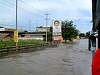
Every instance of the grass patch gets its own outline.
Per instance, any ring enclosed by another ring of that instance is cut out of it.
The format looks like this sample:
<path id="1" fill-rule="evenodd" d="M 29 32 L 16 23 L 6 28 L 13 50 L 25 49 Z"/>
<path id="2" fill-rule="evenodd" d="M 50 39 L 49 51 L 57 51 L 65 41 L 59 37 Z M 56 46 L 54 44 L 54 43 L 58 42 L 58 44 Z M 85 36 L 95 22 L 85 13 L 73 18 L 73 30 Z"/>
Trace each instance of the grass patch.
<path id="1" fill-rule="evenodd" d="M 19 40 L 18 45 L 19 46 L 34 45 L 37 45 L 45 43 L 41 40 L 37 40 L 31 39 L 33 40 Z M 3 48 L 11 47 L 16 45 L 16 44 L 13 40 L 5 41 L 0 40 L 0 49 Z"/>

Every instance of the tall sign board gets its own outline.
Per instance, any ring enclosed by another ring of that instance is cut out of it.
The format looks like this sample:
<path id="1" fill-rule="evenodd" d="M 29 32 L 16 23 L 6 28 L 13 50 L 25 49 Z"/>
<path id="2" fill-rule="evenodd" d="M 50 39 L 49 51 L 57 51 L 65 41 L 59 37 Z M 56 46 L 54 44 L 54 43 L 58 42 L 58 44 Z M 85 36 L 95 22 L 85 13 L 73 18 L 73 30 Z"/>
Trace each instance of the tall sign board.
<path id="1" fill-rule="evenodd" d="M 57 35 L 61 36 L 61 22 L 57 20 L 56 19 L 53 23 L 53 36 L 59 36 Z"/>
<path id="2" fill-rule="evenodd" d="M 62 36 L 61 23 L 59 20 L 55 20 L 54 22 L 53 20 L 53 40 L 60 40 Z"/>

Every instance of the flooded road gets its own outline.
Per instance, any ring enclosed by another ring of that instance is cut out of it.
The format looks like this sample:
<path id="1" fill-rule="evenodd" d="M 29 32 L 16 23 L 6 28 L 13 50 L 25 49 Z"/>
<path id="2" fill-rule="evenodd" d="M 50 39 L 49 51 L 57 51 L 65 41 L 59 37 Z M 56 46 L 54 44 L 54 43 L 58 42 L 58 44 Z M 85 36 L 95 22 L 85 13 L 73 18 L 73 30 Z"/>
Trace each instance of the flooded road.
<path id="1" fill-rule="evenodd" d="M 0 59 L 0 75 L 91 75 L 91 61 L 92 57 L 90 52 L 87 50 L 88 42 L 85 38 L 84 40 L 77 41 L 75 44 L 71 45 L 60 45 L 59 47 L 51 48 L 46 48 L 46 50 L 39 51 L 35 52 L 27 53 L 16 54 L 9 56 L 9 58 Z"/>

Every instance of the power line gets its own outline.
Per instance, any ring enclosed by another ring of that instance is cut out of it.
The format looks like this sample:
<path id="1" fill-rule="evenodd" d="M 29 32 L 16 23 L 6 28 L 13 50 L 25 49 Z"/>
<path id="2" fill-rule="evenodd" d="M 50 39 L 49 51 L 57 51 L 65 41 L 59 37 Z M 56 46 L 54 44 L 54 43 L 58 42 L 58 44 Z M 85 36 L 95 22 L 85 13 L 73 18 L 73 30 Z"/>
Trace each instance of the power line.
<path id="1" fill-rule="evenodd" d="M 23 4 L 31 7 L 38 11 L 42 11 L 43 13 L 43 10 L 36 9 L 34 6 L 30 5 L 24 1 L 23 0 L 19 1 L 23 3 Z M 44 16 L 42 14 L 34 13 L 39 15 L 42 16 Z M 35 13 L 33 11 L 31 12 Z"/>
<path id="2" fill-rule="evenodd" d="M 2 1 L 0 2 L 1 8 L 3 6 L 4 7 L 13 8 L 14 7 L 13 4 L 12 4 L 7 1 Z"/>
<path id="3" fill-rule="evenodd" d="M 12 9 L 16 8 L 13 6 L 17 6 L 13 3 L 15 3 L 15 1 L 12 3 L 7 1 L 3 1 L 5 2 L 0 3 L 1 6 L 0 7 L 2 8 L 6 7 Z M 25 8 L 23 8 L 18 5 L 19 7 L 20 8 L 22 9 L 20 10 L 25 10 L 26 12 Z M 31 12 L 27 11 L 30 13 L 33 13 Z"/>
<path id="4" fill-rule="evenodd" d="M 34 7 L 30 5 L 24 1 L 21 0 L 20 2 L 25 5 L 29 7 L 31 7 L 37 10 L 37 11 L 41 11 L 43 10 L 39 10 Z M 32 10 L 33 13 L 44 17 L 42 13 L 42 15 L 37 13 L 34 13 Z"/>
<path id="5" fill-rule="evenodd" d="M 9 2 L 5 0 L 0 2 L 0 7 L 3 8 L 4 10 L 8 10 L 8 14 L 10 10 L 9 9 L 5 9 L 6 8 L 14 9 L 14 6 L 11 4 Z M 4 26 L 8 26 L 8 25 L 6 25 L 7 23 L 6 24 L 3 24 Z M 1 11 L 1 14 L 3 11 Z M 12 15 L 12 14 L 9 14 L 9 15 Z M 13 27 L 10 25 L 11 27 Z M 5 13 L 4 13 L 5 14 Z M 4 20 L 5 21 L 5 20 Z M 5 22 L 4 23 L 5 23 Z"/>
<path id="6" fill-rule="evenodd" d="M 15 5 L 15 0 L 14 3 L 10 1 L 10 2 L 6 0 L 6 1 L 1 4 L 2 3 L 0 3 L 3 7 L 7 7 L 12 9 Z M 20 4 L 18 4 L 18 8 L 19 8 L 28 12 L 32 14 L 33 14 L 33 13 L 38 15 L 43 16 L 43 13 L 42 15 L 37 13 L 35 13 L 31 10 L 32 11 L 26 11 L 28 10 L 20 6 Z M 31 7 L 37 10 L 37 11 L 41 11 L 43 10 L 39 10 L 25 2 L 26 1 L 18 1 L 18 3 L 22 3 L 23 4 Z M 20 11 L 19 10 L 19 12 L 20 12 Z"/>
<path id="7" fill-rule="evenodd" d="M 9 1 L 5 0 L 7 1 L 2 1 L 2 3 L 0 3 L 1 7 L 3 6 L 6 7 L 4 6 L 11 8 L 12 8 L 16 5 L 15 2 L 14 0 L 14 2 L 10 1 Z M 30 5 L 24 1 L 23 0 L 19 0 L 21 1 L 18 1 L 18 3 L 22 3 L 23 4 L 31 7 L 38 11 L 40 11 L 45 12 L 42 10 L 36 9 L 34 6 Z M 21 8 L 21 10 L 25 10 L 26 12 L 26 9 L 22 7 L 18 4 L 18 8 Z M 34 13 L 33 11 L 29 11 L 28 9 L 28 12 L 36 14 L 43 16 L 42 14 Z"/>
<path id="8" fill-rule="evenodd" d="M 12 4 L 11 0 L 10 2 L 6 0 L 7 1 L 2 1 L 4 2 L 0 3 L 1 7 L 7 7 L 13 9 L 15 5 L 15 0 Z M 19 1 L 18 2 L 31 7 L 39 11 L 43 11 L 41 10 L 39 10 L 28 4 L 24 1 L 21 0 Z M 18 4 L 18 8 L 22 8 L 20 9 L 23 10 L 27 11 L 27 9 L 26 9 L 22 7 Z M 32 12 L 34 11 L 29 11 L 28 9 L 28 12 L 32 14 L 35 13 L 33 14 L 37 14 L 43 16 L 43 15 L 36 13 Z"/>
<path id="9" fill-rule="evenodd" d="M 10 5 L 15 6 L 16 5 L 16 1 L 14 0 L 15 1 L 9 0 L 10 1 L 6 0 L 4 1 Z"/>

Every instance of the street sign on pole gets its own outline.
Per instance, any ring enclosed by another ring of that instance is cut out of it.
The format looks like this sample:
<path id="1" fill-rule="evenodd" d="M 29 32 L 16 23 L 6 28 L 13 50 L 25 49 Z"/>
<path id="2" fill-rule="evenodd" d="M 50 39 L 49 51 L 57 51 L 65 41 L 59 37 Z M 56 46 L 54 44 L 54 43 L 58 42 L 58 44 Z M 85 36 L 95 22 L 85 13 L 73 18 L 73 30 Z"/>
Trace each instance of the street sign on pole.
<path id="1" fill-rule="evenodd" d="M 60 35 L 61 37 L 61 22 L 57 20 L 56 19 L 53 23 L 53 36 L 59 36 Z"/>
<path id="2" fill-rule="evenodd" d="M 14 42 L 16 42 L 17 44 L 18 40 L 18 31 L 14 31 Z"/>
<path id="3" fill-rule="evenodd" d="M 53 39 L 54 41 L 58 41 L 61 42 L 62 40 L 62 33 L 61 26 L 61 22 L 59 20 L 55 20 L 53 23 Z"/>

